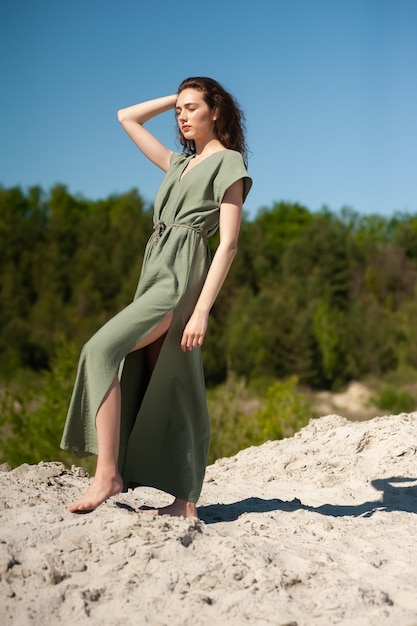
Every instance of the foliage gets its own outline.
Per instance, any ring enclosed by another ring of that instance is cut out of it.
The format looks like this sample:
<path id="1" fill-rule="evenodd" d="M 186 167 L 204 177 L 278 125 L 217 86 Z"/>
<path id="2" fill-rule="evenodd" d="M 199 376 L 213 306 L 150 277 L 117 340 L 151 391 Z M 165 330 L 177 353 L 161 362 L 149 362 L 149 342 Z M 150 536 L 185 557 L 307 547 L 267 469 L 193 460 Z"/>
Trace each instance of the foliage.
<path id="1" fill-rule="evenodd" d="M 417 367 L 417 215 L 399 214 L 387 218 L 376 215 L 362 216 L 345 207 L 337 214 L 324 209 L 313 214 L 300 204 L 280 202 L 263 208 L 251 219 L 245 214 L 242 222 L 238 254 L 213 308 L 204 350 L 208 386 L 219 385 L 234 373 L 250 382 L 263 377 L 282 380 L 296 375 L 302 384 L 315 388 L 337 388 L 353 379 L 385 375 L 399 367 Z M 97 328 L 130 302 L 134 293 L 146 242 L 152 231 L 151 212 L 136 190 L 94 201 L 70 194 L 64 185 L 55 185 L 48 193 L 36 186 L 24 191 L 18 187 L 0 190 L 0 379 L 5 383 L 14 379 L 18 371 L 28 370 L 38 373 L 49 369 L 61 338 L 74 343 L 78 350 Z M 214 252 L 219 235 L 210 240 L 210 249 Z"/>
<path id="2" fill-rule="evenodd" d="M 416 410 L 416 402 L 412 395 L 406 391 L 397 389 L 387 385 L 381 389 L 378 393 L 370 398 L 370 402 L 375 405 L 380 409 L 389 411 L 395 414 L 406 412 L 410 412 Z"/>
<path id="3" fill-rule="evenodd" d="M 94 202 L 71 196 L 63 185 L 55 185 L 47 195 L 39 187 L 30 188 L 26 194 L 19 188 L 0 189 L 0 322 L 2 330 L 0 338 L 0 376 L 11 379 L 18 368 L 27 368 L 37 371 L 47 369 L 61 336 L 81 346 L 92 332 L 132 298 L 140 267 L 144 247 L 151 228 L 151 214 L 136 191 Z"/>
<path id="4" fill-rule="evenodd" d="M 73 344 L 64 342 L 58 349 L 50 371 L 44 373 L 41 387 L 24 388 L 23 394 L 11 388 L 6 389 L 0 398 L 0 428 L 3 433 L 0 455 L 0 462 L 7 462 L 14 466 L 23 463 L 37 463 L 41 461 L 60 460 L 69 465 L 76 461 L 71 452 L 60 450 L 59 444 L 68 407 L 78 354 Z M 292 377 L 284 381 L 277 381 L 268 387 L 263 399 L 248 388 L 243 380 L 231 375 L 224 384 L 208 391 L 208 399 L 212 431 L 209 463 L 221 457 L 233 455 L 241 449 L 253 445 L 258 445 L 268 440 L 288 436 L 306 424 L 311 415 L 311 408 L 306 396 L 297 390 L 297 377 Z M 85 459 L 77 462 L 92 472 L 94 460 Z"/>
<path id="5" fill-rule="evenodd" d="M 209 388 L 209 400 L 213 423 L 211 459 L 232 454 L 242 447 L 289 434 L 300 427 L 310 415 L 308 404 L 298 389 L 298 381 L 315 389 L 340 387 L 353 379 L 392 377 L 396 371 L 417 368 L 417 215 L 395 214 L 391 219 L 376 215 L 362 216 L 346 206 L 337 214 L 326 209 L 313 213 L 297 203 L 281 202 L 263 208 L 251 219 L 244 214 L 239 241 L 239 252 L 213 308 L 204 347 L 206 379 Z M 59 441 L 73 382 L 77 356 L 82 345 L 96 329 L 131 301 L 136 287 L 145 245 L 152 230 L 151 207 L 146 206 L 137 190 L 95 201 L 70 194 L 65 186 L 59 183 L 47 192 L 36 186 L 28 189 L 0 187 L 0 427 L 3 435 L 2 457 L 12 463 L 57 459 L 73 463 L 73 456 L 59 450 Z M 393 388 L 380 391 L 375 400 L 380 408 L 392 411 L 414 409 L 409 397 Z M 249 391 L 258 380 L 279 381 L 262 390 L 263 406 L 259 408 L 256 393 Z M 218 235 L 209 241 L 212 254 L 218 242 Z M 27 382 L 31 377 L 40 382 L 34 387 Z"/>
<path id="6" fill-rule="evenodd" d="M 216 459 L 233 455 L 241 449 L 250 445 L 247 430 L 247 426 L 249 415 L 257 410 L 259 402 L 255 394 L 251 393 L 245 384 L 244 379 L 240 379 L 231 374 L 224 384 L 208 390 L 208 405 L 211 421 L 211 442 L 209 456 L 209 463 L 213 463 Z"/>
<path id="7" fill-rule="evenodd" d="M 309 419 L 313 416 L 310 402 L 307 396 L 298 389 L 298 379 L 294 376 L 282 381 L 276 381 L 268 387 L 263 397 L 259 398 L 245 385 L 244 380 L 231 376 L 225 384 L 209 391 L 208 396 L 209 410 L 211 418 L 211 446 L 209 459 L 210 463 L 219 458 L 233 455 L 243 448 L 253 445 L 259 445 L 269 440 L 281 439 L 291 435 L 308 423 Z"/>
<path id="8" fill-rule="evenodd" d="M 249 431 L 252 442 L 258 444 L 271 440 L 281 439 L 292 435 L 301 428 L 306 425 L 313 415 L 310 401 L 306 395 L 297 389 L 299 381 L 295 375 L 283 380 L 274 382 L 267 390 L 263 403 L 263 407 L 251 417 Z"/>
<path id="9" fill-rule="evenodd" d="M 17 392 L 13 384 L 5 388 L 0 397 L 0 429 L 3 433 L 1 449 L 1 463 L 6 461 L 13 466 L 24 462 L 29 463 L 37 463 L 41 460 L 47 461 L 60 460 L 69 465 L 75 462 L 75 458 L 72 453 L 60 450 L 59 445 L 66 416 L 77 364 L 78 352 L 73 343 L 63 343 L 57 348 L 57 353 L 52 362 L 51 370 L 44 373 L 41 386 L 22 387 Z M 87 461 L 84 465 L 90 468 L 92 463 Z"/>

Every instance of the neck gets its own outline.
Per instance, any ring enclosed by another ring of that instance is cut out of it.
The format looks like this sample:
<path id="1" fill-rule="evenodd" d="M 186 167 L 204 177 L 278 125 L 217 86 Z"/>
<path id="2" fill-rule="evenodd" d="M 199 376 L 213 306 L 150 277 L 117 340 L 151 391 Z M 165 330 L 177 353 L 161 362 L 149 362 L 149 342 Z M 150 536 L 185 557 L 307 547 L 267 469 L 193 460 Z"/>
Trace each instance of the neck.
<path id="1" fill-rule="evenodd" d="M 199 143 L 195 143 L 196 152 L 196 156 L 206 156 L 217 151 L 224 149 L 224 147 L 217 138 L 214 137 L 206 141 Z"/>

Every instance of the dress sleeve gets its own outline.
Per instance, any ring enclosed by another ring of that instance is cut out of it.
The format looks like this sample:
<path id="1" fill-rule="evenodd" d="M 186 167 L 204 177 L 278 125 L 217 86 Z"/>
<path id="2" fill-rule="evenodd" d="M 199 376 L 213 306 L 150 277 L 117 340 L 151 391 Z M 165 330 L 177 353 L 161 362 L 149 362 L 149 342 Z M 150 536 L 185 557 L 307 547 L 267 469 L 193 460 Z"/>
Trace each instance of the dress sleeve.
<path id="1" fill-rule="evenodd" d="M 214 190 L 216 202 L 220 205 L 227 189 L 235 182 L 241 178 L 244 182 L 243 200 L 244 202 L 252 186 L 252 180 L 249 176 L 243 161 L 242 155 L 236 151 L 228 150 L 225 155 L 220 168 L 214 181 Z"/>
<path id="2" fill-rule="evenodd" d="M 174 151 L 171 155 L 170 162 L 170 166 L 168 167 L 172 167 L 176 165 L 181 162 L 184 162 L 186 158 L 183 154 L 175 152 Z"/>

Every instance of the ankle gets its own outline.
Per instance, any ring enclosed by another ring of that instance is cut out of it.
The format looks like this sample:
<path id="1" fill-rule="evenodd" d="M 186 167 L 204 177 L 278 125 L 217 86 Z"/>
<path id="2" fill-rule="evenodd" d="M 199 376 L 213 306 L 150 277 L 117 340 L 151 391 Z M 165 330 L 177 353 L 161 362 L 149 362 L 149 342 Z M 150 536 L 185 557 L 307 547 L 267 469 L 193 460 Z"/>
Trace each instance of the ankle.
<path id="1" fill-rule="evenodd" d="M 94 476 L 95 479 L 105 482 L 120 482 L 121 478 L 117 468 L 111 468 L 105 467 L 103 468 L 98 465 Z"/>
<path id="2" fill-rule="evenodd" d="M 196 503 L 180 499 L 181 498 L 176 498 L 174 503 L 177 507 L 183 511 L 186 517 L 192 516 L 197 516 L 197 510 Z"/>

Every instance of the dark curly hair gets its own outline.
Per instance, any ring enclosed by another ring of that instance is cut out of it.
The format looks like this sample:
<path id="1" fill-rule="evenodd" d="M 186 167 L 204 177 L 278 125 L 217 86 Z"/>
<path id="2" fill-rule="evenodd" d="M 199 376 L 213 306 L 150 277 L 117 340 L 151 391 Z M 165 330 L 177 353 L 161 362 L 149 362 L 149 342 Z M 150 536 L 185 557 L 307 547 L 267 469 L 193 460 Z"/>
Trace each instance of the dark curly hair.
<path id="1" fill-rule="evenodd" d="M 245 121 L 244 114 L 234 97 L 228 92 L 216 81 L 207 77 L 191 77 L 182 81 L 177 90 L 178 94 L 188 88 L 195 89 L 202 92 L 203 98 L 210 109 L 216 108 L 218 112 L 218 116 L 214 123 L 214 131 L 218 139 L 226 148 L 235 150 L 241 153 L 245 164 L 247 167 L 247 154 L 248 152 L 245 139 Z M 186 139 L 179 130 L 178 135 L 178 139 L 182 146 L 184 154 L 190 155 L 195 153 L 195 148 L 194 141 Z"/>

